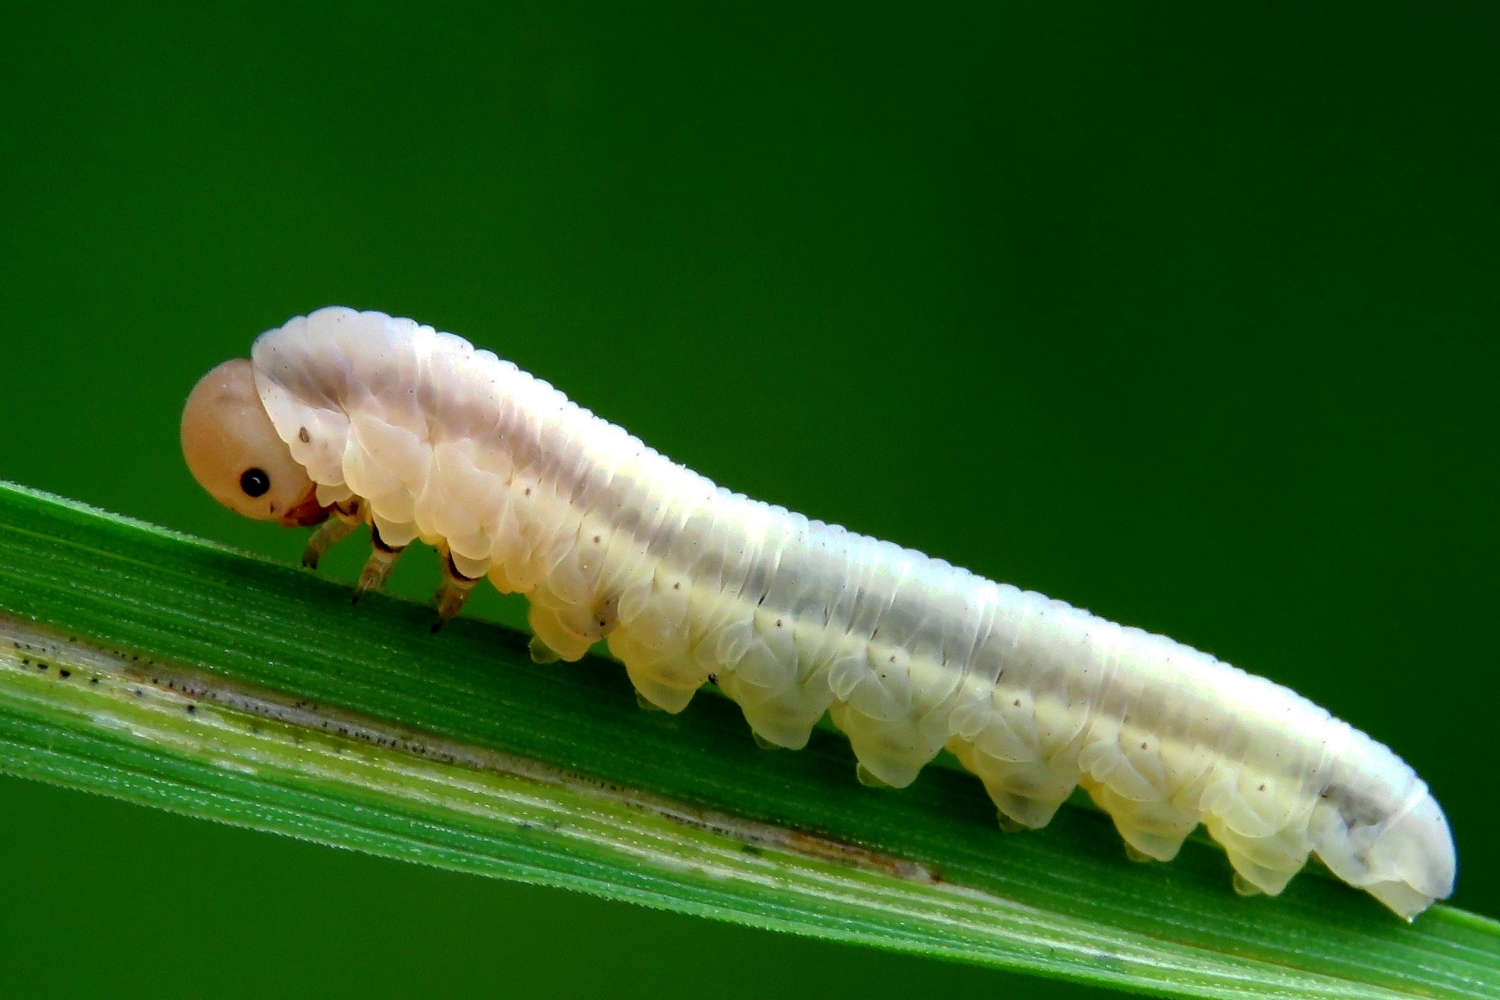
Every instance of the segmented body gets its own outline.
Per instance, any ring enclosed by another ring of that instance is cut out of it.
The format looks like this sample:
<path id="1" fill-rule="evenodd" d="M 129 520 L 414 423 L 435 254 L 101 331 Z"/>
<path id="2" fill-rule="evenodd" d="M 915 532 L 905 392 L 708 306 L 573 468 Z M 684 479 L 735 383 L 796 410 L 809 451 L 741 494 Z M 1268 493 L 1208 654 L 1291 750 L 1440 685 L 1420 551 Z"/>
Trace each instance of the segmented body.
<path id="1" fill-rule="evenodd" d="M 1451 890 L 1454 862 L 1446 822 L 1423 782 L 1392 752 L 1291 691 L 1165 638 L 1110 622 L 1041 595 L 987 580 L 946 563 L 723 490 L 572 403 L 551 386 L 455 336 L 384 315 L 330 307 L 262 335 L 252 350 L 256 389 L 279 435 L 316 484 L 322 505 L 358 497 L 384 540 L 395 547 L 414 539 L 445 545 L 458 572 L 531 597 L 530 624 L 545 644 L 570 661 L 604 637 L 645 699 L 678 712 L 710 676 L 738 704 L 763 742 L 800 748 L 825 710 L 847 735 L 868 775 L 903 787 L 945 746 L 981 778 L 1002 815 L 1025 827 L 1043 827 L 1076 785 L 1082 784 L 1138 853 L 1167 861 L 1199 821 L 1221 843 L 1244 884 L 1275 895 L 1315 850 L 1334 872 L 1408 917 Z"/>

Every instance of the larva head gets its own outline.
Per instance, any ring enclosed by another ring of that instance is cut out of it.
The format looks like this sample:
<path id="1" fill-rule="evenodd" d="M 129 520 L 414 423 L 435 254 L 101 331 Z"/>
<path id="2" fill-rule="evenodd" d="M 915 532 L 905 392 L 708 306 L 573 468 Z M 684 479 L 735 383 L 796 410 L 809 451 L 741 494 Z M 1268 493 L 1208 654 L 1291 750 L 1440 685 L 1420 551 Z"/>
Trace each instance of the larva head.
<path id="1" fill-rule="evenodd" d="M 288 526 L 314 524 L 327 519 L 328 511 L 317 503 L 314 484 L 278 435 L 256 392 L 251 361 L 237 358 L 215 367 L 198 382 L 185 403 L 181 425 L 181 440 L 185 460 L 195 479 L 219 502 L 242 515 L 261 520 L 274 520 Z"/>

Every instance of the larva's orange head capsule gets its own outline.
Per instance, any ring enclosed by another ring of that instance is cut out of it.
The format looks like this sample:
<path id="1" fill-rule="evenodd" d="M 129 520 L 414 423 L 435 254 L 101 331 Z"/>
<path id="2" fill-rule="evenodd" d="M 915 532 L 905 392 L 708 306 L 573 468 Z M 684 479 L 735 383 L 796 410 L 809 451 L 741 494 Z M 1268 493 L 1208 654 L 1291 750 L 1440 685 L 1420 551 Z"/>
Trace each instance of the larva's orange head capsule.
<path id="1" fill-rule="evenodd" d="M 181 442 L 186 463 L 196 480 L 219 502 L 242 515 L 261 520 L 274 520 L 288 526 L 316 524 L 328 518 L 328 510 L 317 503 L 314 484 L 278 435 L 256 392 L 251 361 L 237 358 L 215 367 L 198 382 L 185 403 L 181 425 Z"/>

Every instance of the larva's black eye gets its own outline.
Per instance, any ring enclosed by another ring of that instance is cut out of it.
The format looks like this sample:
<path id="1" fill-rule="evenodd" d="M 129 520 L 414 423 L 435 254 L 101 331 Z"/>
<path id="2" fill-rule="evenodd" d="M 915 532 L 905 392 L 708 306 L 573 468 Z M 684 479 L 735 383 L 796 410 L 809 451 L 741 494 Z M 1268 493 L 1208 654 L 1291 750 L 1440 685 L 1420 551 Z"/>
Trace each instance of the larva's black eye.
<path id="1" fill-rule="evenodd" d="M 245 494 L 253 498 L 261 497 L 269 491 L 271 484 L 269 475 L 263 470 L 257 467 L 253 467 L 244 471 L 240 478 L 240 487 Z"/>

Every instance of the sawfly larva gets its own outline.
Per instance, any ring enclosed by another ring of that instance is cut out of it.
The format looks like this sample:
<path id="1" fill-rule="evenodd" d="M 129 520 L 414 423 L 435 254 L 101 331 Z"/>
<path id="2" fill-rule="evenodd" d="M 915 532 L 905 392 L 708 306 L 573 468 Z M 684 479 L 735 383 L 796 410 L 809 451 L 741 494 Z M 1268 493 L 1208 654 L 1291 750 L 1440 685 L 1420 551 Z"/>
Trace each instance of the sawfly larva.
<path id="1" fill-rule="evenodd" d="M 318 527 L 307 546 L 307 565 L 361 523 L 369 523 L 374 547 L 357 592 L 379 587 L 403 548 L 418 538 L 440 550 L 445 577 L 437 595 L 439 623 L 457 613 L 477 580 L 529 596 L 534 658 L 575 660 L 604 638 L 646 703 L 679 713 L 709 677 L 740 706 L 759 744 L 800 749 L 826 710 L 853 745 L 862 782 L 903 788 L 945 746 L 983 781 L 1006 827 L 1042 828 L 1078 784 L 1111 816 L 1133 857 L 1170 860 L 1200 821 L 1227 852 L 1240 891 L 1278 894 L 1313 852 L 1342 879 L 1409 919 L 1452 890 L 1456 861 L 1446 818 L 1422 781 L 1391 751 L 1291 691 L 1161 636 L 1115 624 L 1064 603 L 979 577 L 938 560 L 729 492 L 666 458 L 532 376 L 459 338 L 404 319 L 334 307 L 295 319 L 255 340 L 251 360 L 226 361 L 203 378 L 187 400 L 180 434 L 192 474 L 218 501 L 249 517 Z"/>

